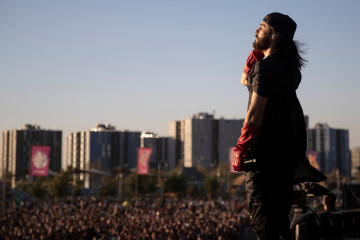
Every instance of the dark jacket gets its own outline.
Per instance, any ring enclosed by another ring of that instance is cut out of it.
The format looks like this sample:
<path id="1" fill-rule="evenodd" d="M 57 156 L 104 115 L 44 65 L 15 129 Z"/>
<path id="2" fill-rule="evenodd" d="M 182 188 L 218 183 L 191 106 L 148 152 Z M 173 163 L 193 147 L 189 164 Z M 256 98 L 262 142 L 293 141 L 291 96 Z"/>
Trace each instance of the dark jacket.
<path id="1" fill-rule="evenodd" d="M 252 93 L 255 92 L 259 95 L 268 98 L 261 127 L 260 133 L 251 147 L 247 155 L 248 159 L 256 158 L 261 167 L 273 171 L 280 172 L 284 169 L 294 169 L 297 165 L 300 158 L 305 157 L 307 145 L 307 133 L 304 115 L 299 101 L 297 97 L 296 92 L 301 80 L 301 75 L 300 71 L 290 71 L 280 53 L 275 53 L 262 60 L 257 62 L 250 72 L 248 77 L 249 103 L 250 104 Z"/>

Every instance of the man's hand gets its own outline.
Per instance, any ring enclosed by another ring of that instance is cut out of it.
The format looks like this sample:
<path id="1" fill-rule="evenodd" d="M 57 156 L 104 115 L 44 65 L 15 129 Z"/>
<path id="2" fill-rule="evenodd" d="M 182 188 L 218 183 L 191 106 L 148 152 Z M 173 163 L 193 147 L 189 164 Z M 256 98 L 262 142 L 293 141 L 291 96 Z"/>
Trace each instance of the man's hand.
<path id="1" fill-rule="evenodd" d="M 264 57 L 264 56 L 263 52 L 259 50 L 253 49 L 249 55 L 246 62 L 245 67 L 243 71 L 244 73 L 249 74 L 249 73 L 256 62 L 263 59 Z"/>
<path id="2" fill-rule="evenodd" d="M 238 172 L 244 171 L 244 160 L 246 156 L 246 154 L 252 144 L 255 140 L 256 136 L 260 133 L 260 128 L 251 125 L 245 122 L 244 121 L 243 127 L 241 131 L 241 136 L 239 137 L 237 145 L 234 148 L 235 157 L 232 163 L 234 171 L 240 171 Z"/>
<path id="3" fill-rule="evenodd" d="M 241 159 L 237 156 L 235 156 L 232 162 L 232 164 L 234 171 L 236 171 L 240 172 L 244 171 L 244 159 Z"/>

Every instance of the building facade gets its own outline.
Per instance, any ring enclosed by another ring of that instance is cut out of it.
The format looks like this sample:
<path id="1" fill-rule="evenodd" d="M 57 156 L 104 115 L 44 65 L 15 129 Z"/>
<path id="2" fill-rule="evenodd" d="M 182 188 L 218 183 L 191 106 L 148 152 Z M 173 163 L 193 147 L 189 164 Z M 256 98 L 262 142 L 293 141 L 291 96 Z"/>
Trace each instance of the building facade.
<path id="1" fill-rule="evenodd" d="M 229 161 L 229 157 L 230 149 L 235 146 L 241 133 L 241 130 L 244 120 L 241 119 L 237 120 L 215 119 L 213 115 L 206 113 L 200 113 L 178 121 L 169 122 L 169 134 L 171 139 L 173 139 L 175 164 L 179 164 L 185 167 L 194 167 L 203 166 L 210 169 L 216 167 L 220 161 L 227 162 Z"/>
<path id="2" fill-rule="evenodd" d="M 151 148 L 152 149 L 152 153 L 149 160 L 149 169 L 153 169 L 157 171 L 159 173 L 164 173 L 168 171 L 169 169 L 173 169 L 175 167 L 175 163 L 171 162 L 170 163 L 171 157 L 171 156 L 170 152 L 173 151 L 173 145 L 169 142 L 171 142 L 171 138 L 167 137 L 161 137 L 154 133 L 147 132 L 143 132 L 141 136 L 141 147 L 147 148 Z"/>
<path id="3" fill-rule="evenodd" d="M 2 175 L 6 171 L 10 172 L 12 176 L 12 187 L 15 187 L 16 181 L 27 179 L 30 175 L 31 152 L 33 146 L 50 146 L 49 172 L 59 172 L 61 169 L 61 158 L 62 136 L 62 131 L 41 129 L 38 125 L 27 124 L 23 128 L 14 130 L 2 131 L 1 136 L 1 171 Z"/>
<path id="4" fill-rule="evenodd" d="M 308 150 L 317 152 L 317 160 L 319 165 L 321 169 L 324 173 L 329 173 L 337 169 L 342 176 L 351 177 L 351 160 L 349 146 L 349 131 L 344 129 L 340 129 L 330 128 L 327 124 L 323 124 L 317 123 L 313 129 L 308 129 Z"/>
<path id="5" fill-rule="evenodd" d="M 352 165 L 351 174 L 352 178 L 358 181 L 360 181 L 360 147 L 356 147 L 351 150 L 351 159 Z"/>
<path id="6" fill-rule="evenodd" d="M 129 170 L 136 167 L 137 155 L 137 150 L 140 145 L 140 132 L 118 131 L 114 127 L 109 124 L 98 124 L 97 126 L 89 130 L 85 130 L 80 132 L 73 132 L 68 135 L 66 141 L 67 145 L 66 154 L 66 165 L 71 166 L 80 173 L 75 176 L 76 180 L 82 182 L 85 189 L 90 189 L 96 192 L 100 186 L 102 176 L 107 175 L 114 171 L 119 171 L 121 167 Z"/>

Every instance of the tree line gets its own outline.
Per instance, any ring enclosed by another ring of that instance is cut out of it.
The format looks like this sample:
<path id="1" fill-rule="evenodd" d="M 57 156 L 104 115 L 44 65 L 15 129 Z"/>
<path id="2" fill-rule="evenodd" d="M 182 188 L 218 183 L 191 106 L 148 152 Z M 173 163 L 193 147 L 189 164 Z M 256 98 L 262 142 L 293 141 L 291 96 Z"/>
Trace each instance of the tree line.
<path id="1" fill-rule="evenodd" d="M 122 173 L 120 169 L 114 169 L 111 175 L 101 177 L 101 182 L 97 188 L 96 193 L 98 197 L 130 198 L 138 196 L 151 195 L 187 196 L 195 198 L 202 197 L 214 198 L 219 194 L 226 195 L 229 191 L 229 184 L 228 177 L 234 178 L 239 176 L 237 173 L 230 176 L 228 164 L 219 164 L 219 166 L 211 171 L 205 168 L 198 169 L 204 176 L 203 183 L 197 184 L 187 182 L 186 177 L 181 171 L 179 167 L 170 172 L 161 174 L 150 168 L 149 175 L 139 175 L 135 172 L 130 172 Z M 6 194 L 6 199 L 19 203 L 23 200 L 24 196 L 37 200 L 46 199 L 56 199 L 75 198 L 85 194 L 84 183 L 75 175 L 79 173 L 70 166 L 66 169 L 62 169 L 56 176 L 34 176 L 32 181 L 26 180 L 17 180 L 15 189 L 7 189 Z M 10 173 L 7 173 L 6 180 L 8 187 L 12 179 Z"/>

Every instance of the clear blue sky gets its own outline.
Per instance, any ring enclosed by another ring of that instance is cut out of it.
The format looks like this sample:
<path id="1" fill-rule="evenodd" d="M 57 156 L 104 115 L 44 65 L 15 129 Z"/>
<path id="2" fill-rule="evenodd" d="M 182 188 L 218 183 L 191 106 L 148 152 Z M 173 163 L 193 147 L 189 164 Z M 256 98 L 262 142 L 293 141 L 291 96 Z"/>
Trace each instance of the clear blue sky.
<path id="1" fill-rule="evenodd" d="M 303 78 L 298 94 L 305 113 L 310 117 L 310 128 L 317 122 L 328 123 L 331 127 L 350 129 L 350 147 L 360 146 L 360 109 L 359 102 L 360 78 L 358 57 L 360 50 L 360 33 L 359 20 L 360 0 L 290 1 L 230 1 L 192 0 L 164 1 L 155 0 L 131 1 L 36 1 L 0 0 L 0 130 L 16 129 L 27 123 L 37 124 L 46 129 L 63 130 L 63 139 L 71 132 L 88 129 L 99 123 L 110 123 L 118 129 L 155 131 L 161 135 L 168 135 L 168 123 L 201 111 L 214 112 L 216 117 L 245 118 L 248 95 L 246 88 L 240 85 L 240 77 L 246 58 L 252 47 L 254 31 L 267 13 L 277 11 L 290 15 L 299 25 L 294 39 L 307 43 L 308 64 L 303 71 Z"/>

